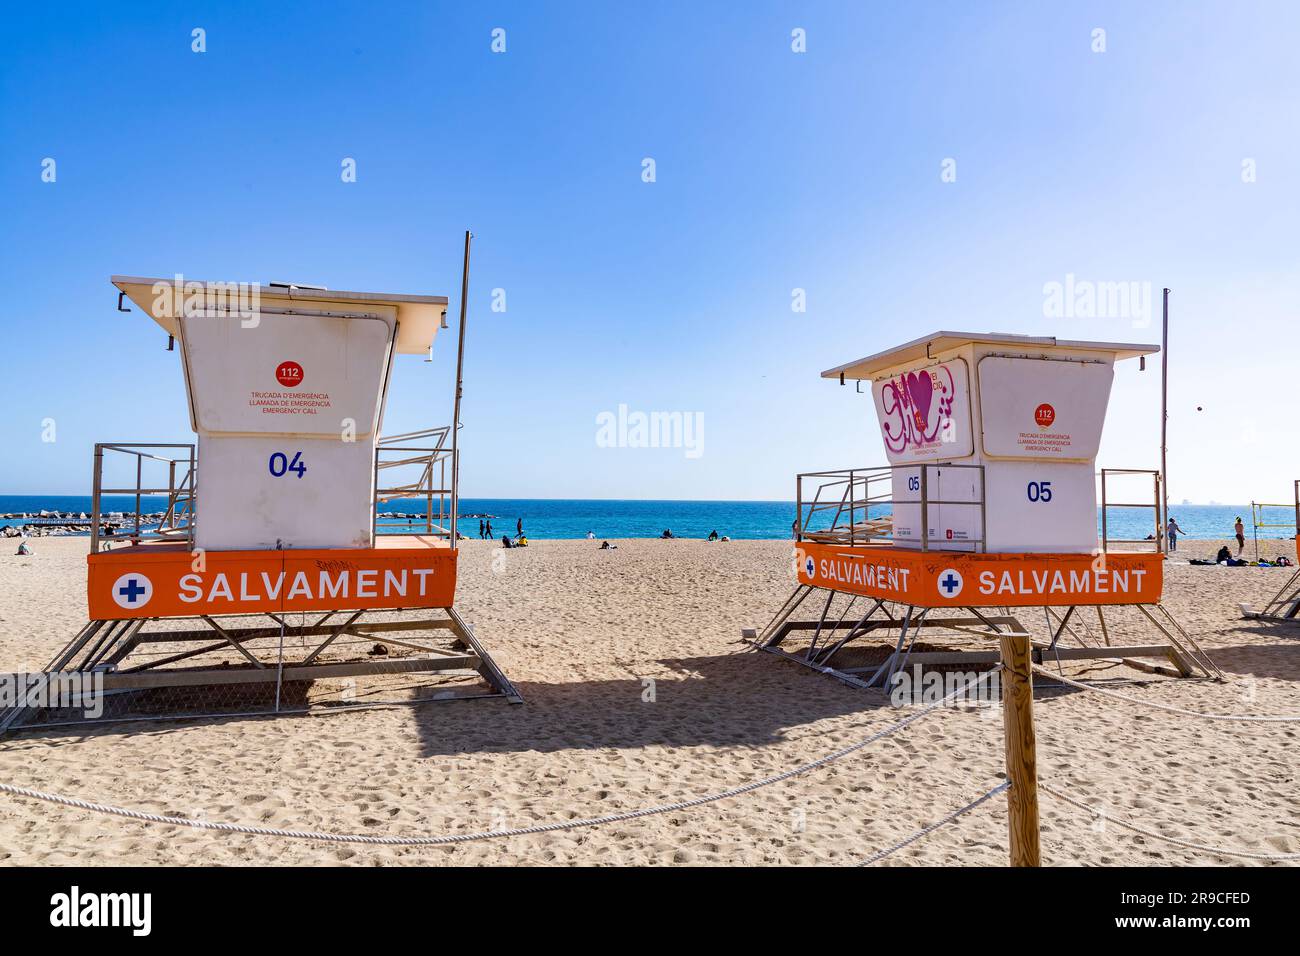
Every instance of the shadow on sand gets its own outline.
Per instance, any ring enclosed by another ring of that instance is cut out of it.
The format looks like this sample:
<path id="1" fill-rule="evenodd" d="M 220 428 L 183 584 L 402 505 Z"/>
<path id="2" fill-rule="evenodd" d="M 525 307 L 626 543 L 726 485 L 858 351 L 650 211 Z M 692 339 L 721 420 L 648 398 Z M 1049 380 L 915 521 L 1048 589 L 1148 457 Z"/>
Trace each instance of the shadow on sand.
<path id="1" fill-rule="evenodd" d="M 740 652 L 709 657 L 664 659 L 646 670 L 656 676 L 651 684 L 630 673 L 624 678 L 555 682 L 514 681 L 526 702 L 514 706 L 500 699 L 433 702 L 408 707 L 418 736 L 422 757 L 476 753 L 554 752 L 649 747 L 759 747 L 785 739 L 789 730 L 827 718 L 891 708 L 885 693 L 856 689 L 767 655 Z M 259 720 L 302 720 L 306 714 L 241 714 L 184 717 L 163 721 L 118 720 L 58 726 L 18 728 L 1 740 L 8 750 L 51 740 L 72 741 L 99 737 L 177 733 L 196 725 L 213 726 Z"/>
<path id="2" fill-rule="evenodd" d="M 1225 673 L 1300 682 L 1300 642 L 1293 641 L 1289 643 L 1232 645 L 1207 648 L 1208 653 Z M 1276 631 L 1263 627 L 1249 627 L 1237 629 L 1278 637 Z M 1294 629 L 1297 638 L 1300 638 L 1300 630 Z"/>
<path id="3" fill-rule="evenodd" d="M 640 677 L 555 682 L 515 681 L 526 703 L 514 706 L 501 700 L 474 700 L 427 703 L 409 707 L 422 757 L 491 753 L 552 753 L 579 750 L 624 750 L 651 747 L 757 748 L 817 732 L 802 729 L 819 721 L 863 713 L 863 728 L 880 729 L 882 719 L 902 719 L 915 711 L 910 707 L 893 709 L 885 692 L 851 687 L 785 660 L 758 653 L 737 652 L 713 656 L 661 659 L 651 671 L 658 675 L 650 685 Z M 184 717 L 163 721 L 116 720 L 103 723 L 20 729 L 3 741 L 8 749 L 19 750 L 53 740 L 74 741 L 109 736 L 180 734 L 188 728 L 266 720 L 318 719 L 307 715 L 242 713 L 223 716 Z M 1035 689 L 1039 699 L 1073 695 L 1071 689 L 1044 683 Z M 840 723 L 835 729 L 841 734 L 850 728 Z"/>

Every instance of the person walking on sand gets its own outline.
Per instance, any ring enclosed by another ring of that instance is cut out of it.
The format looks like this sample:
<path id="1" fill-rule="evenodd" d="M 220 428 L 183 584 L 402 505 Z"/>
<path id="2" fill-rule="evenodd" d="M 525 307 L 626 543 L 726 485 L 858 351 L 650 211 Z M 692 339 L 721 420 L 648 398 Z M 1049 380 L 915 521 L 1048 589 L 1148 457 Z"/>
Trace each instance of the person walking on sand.
<path id="1" fill-rule="evenodd" d="M 1244 528 L 1244 524 L 1241 516 L 1237 516 L 1234 527 L 1236 540 L 1238 544 L 1237 557 L 1241 555 L 1245 545 Z"/>
<path id="2" fill-rule="evenodd" d="M 1171 553 L 1177 550 L 1177 535 L 1183 533 L 1175 518 L 1170 517 L 1167 528 L 1168 542 L 1168 548 Z"/>
<path id="3" fill-rule="evenodd" d="M 479 533 L 480 539 L 485 539 L 485 524 L 483 519 L 480 519 L 479 526 Z"/>
<path id="4" fill-rule="evenodd" d="M 488 519 L 486 525 L 486 538 L 490 540 L 495 538 L 491 524 L 490 519 Z"/>

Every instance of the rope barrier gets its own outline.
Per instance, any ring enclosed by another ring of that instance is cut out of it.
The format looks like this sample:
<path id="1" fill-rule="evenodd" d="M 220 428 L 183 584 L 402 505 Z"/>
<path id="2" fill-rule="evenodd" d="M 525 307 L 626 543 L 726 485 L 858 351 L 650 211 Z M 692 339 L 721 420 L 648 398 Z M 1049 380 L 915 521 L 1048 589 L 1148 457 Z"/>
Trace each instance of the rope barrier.
<path id="1" fill-rule="evenodd" d="M 597 817 L 523 827 L 458 834 L 408 836 L 384 836 L 284 829 L 190 819 L 113 806 L 0 782 L 0 792 L 77 809 L 121 817 L 142 822 L 160 823 L 203 830 L 326 842 L 392 846 L 430 846 L 455 844 L 492 838 L 519 836 L 561 831 L 625 821 L 688 809 L 745 794 L 827 765 L 907 727 L 987 680 L 999 670 L 995 668 L 955 689 L 948 695 L 858 742 L 786 771 L 717 793 L 682 801 Z"/>
<path id="2" fill-rule="evenodd" d="M 1137 825 L 1111 816 L 1067 795 L 1044 783 L 1039 782 L 1039 789 L 1060 800 L 1090 813 L 1096 819 L 1112 822 L 1121 827 L 1152 839 L 1166 842 L 1182 847 L 1222 856 L 1264 861 L 1277 862 L 1300 860 L 1300 853 L 1280 854 L 1266 854 L 1208 846 L 1167 836 Z"/>
<path id="3" fill-rule="evenodd" d="M 1002 783 L 964 806 L 952 812 L 942 819 L 918 831 L 910 836 L 888 848 L 880 851 L 855 865 L 860 867 L 873 864 L 951 822 L 995 796 L 1010 788 L 1010 780 Z"/>
<path id="4" fill-rule="evenodd" d="M 1300 716 L 1263 716 L 1241 715 L 1209 714 L 1148 701 L 1074 680 L 1052 672 L 1039 665 L 1031 665 L 1033 671 L 1047 678 L 1070 686 L 1133 703 L 1177 714 L 1213 720 L 1240 722 L 1300 722 Z"/>

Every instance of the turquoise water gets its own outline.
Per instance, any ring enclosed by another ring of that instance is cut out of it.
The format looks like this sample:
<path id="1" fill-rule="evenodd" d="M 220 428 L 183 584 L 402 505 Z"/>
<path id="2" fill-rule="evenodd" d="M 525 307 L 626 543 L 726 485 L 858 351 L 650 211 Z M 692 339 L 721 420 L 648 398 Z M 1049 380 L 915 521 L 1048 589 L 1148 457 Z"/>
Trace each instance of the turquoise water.
<path id="1" fill-rule="evenodd" d="M 590 529 L 599 538 L 658 537 L 666 528 L 683 537 L 703 538 L 713 530 L 736 539 L 789 538 L 794 517 L 794 502 L 511 499 L 466 499 L 461 500 L 461 515 L 491 514 L 494 535 L 515 534 L 516 520 L 522 518 L 525 531 L 533 538 L 583 538 Z M 1190 539 L 1230 539 L 1236 515 L 1241 515 L 1247 526 L 1247 539 L 1252 539 L 1250 505 L 1171 505 L 1170 512 Z M 89 496 L 0 496 L 0 513 L 52 511 L 90 514 Z M 1151 533 L 1150 512 L 1115 508 L 1108 519 L 1110 537 L 1144 538 Z M 1293 508 L 1270 509 L 1265 520 L 1287 526 L 1259 530 L 1260 540 L 1294 537 Z M 104 511 L 134 511 L 134 497 L 105 498 Z M 478 518 L 462 518 L 461 532 L 473 537 L 478 535 Z M 385 512 L 417 510 L 417 502 L 385 506 Z M 162 510 L 166 503 L 160 498 L 146 499 L 145 510 Z M 391 525 L 388 530 L 404 530 L 405 525 Z"/>

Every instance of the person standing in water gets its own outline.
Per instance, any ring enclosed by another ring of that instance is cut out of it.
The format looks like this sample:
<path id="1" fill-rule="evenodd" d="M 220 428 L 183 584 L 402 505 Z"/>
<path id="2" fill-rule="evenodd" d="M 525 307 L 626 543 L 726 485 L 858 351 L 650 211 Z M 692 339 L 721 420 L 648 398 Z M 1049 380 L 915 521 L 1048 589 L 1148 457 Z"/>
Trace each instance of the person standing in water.
<path id="1" fill-rule="evenodd" d="M 1244 529 L 1244 524 L 1241 516 L 1237 516 L 1234 527 L 1236 540 L 1238 544 L 1237 557 L 1241 556 L 1245 544 Z"/>
<path id="2" fill-rule="evenodd" d="M 517 519 L 517 537 L 521 537 L 523 533 L 522 524 L 522 519 L 521 517 Z"/>
<path id="3" fill-rule="evenodd" d="M 480 519 L 479 526 L 479 533 L 480 539 L 485 539 L 485 524 L 483 519 Z"/>

